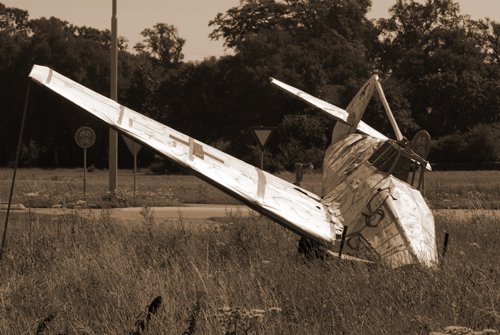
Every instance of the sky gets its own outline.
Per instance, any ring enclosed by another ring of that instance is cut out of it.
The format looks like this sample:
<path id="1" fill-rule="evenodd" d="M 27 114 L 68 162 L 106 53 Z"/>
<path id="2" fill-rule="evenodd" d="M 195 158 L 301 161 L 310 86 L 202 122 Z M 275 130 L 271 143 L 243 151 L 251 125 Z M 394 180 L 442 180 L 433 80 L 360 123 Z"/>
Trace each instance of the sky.
<path id="1" fill-rule="evenodd" d="M 183 50 L 186 61 L 202 60 L 210 56 L 219 56 L 231 52 L 223 49 L 223 41 L 211 41 L 207 36 L 214 28 L 208 26 L 208 22 L 214 18 L 218 13 L 239 5 L 240 0 L 117 0 L 118 34 L 128 39 L 130 48 L 142 39 L 140 33 L 143 29 L 151 27 L 155 24 L 161 22 L 175 25 L 179 32 L 179 36 L 187 40 Z M 110 29 L 112 5 L 112 0 L 0 0 L 4 4 L 9 7 L 15 7 L 28 10 L 30 18 L 49 17 L 53 16 L 79 26 L 89 26 L 101 29 Z M 496 21 L 500 21 L 500 0 L 458 0 L 462 13 L 470 14 L 474 19 L 488 17 Z M 369 18 L 387 17 L 389 8 L 396 0 L 372 0 L 372 10 L 367 14 Z"/>

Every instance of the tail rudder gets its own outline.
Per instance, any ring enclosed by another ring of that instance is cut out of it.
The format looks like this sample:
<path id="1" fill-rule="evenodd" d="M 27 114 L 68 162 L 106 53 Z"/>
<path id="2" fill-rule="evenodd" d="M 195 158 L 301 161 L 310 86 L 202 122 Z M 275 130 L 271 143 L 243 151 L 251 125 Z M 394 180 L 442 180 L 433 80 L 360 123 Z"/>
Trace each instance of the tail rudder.
<path id="1" fill-rule="evenodd" d="M 348 115 L 347 119 L 347 123 L 341 123 L 339 122 L 335 125 L 332 136 L 332 143 L 334 143 L 347 135 L 356 131 L 375 89 L 378 78 L 379 77 L 375 74 L 368 80 L 365 83 L 350 102 L 346 109 Z"/>

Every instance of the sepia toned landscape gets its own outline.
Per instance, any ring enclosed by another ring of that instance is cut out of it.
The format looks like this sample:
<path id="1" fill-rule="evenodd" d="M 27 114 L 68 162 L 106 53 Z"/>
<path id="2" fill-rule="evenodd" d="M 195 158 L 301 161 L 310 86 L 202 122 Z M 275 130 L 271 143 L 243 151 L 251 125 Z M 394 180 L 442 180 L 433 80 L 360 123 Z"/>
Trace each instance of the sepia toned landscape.
<path id="1" fill-rule="evenodd" d="M 500 329 L 500 2 L 459 0 L 292 0 L 130 1 L 0 0 L 0 221 L 2 225 L 0 252 L 0 335 L 131 335 L 196 334 L 219 335 L 295 334 L 370 335 L 496 335 Z"/>

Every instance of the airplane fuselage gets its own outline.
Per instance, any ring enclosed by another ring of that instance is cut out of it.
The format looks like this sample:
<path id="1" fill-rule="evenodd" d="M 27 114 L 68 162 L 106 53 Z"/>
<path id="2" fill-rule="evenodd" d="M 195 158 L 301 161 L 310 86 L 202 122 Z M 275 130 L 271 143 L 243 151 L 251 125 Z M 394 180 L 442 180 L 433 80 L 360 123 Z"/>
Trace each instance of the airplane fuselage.
<path id="1" fill-rule="evenodd" d="M 355 256 L 359 256 L 394 266 L 423 262 L 430 266 L 437 262 L 437 253 L 434 243 L 428 243 L 435 240 L 434 219 L 419 190 L 407 182 L 410 177 L 415 184 L 416 164 L 404 156 L 404 149 L 395 144 L 360 134 L 349 134 L 330 146 L 326 153 L 323 166 L 323 190 L 322 203 L 329 208 L 332 216 L 340 219 L 347 230 L 345 251 Z"/>

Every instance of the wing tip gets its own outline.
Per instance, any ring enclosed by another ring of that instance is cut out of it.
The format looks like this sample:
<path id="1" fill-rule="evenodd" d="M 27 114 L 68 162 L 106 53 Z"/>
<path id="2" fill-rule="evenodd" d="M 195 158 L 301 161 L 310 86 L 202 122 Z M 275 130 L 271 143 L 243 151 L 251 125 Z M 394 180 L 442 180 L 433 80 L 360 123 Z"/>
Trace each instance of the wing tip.
<path id="1" fill-rule="evenodd" d="M 54 71 L 50 68 L 46 66 L 42 66 L 40 65 L 34 64 L 28 76 L 30 78 L 34 81 L 38 83 L 42 84 L 49 81 Z"/>

